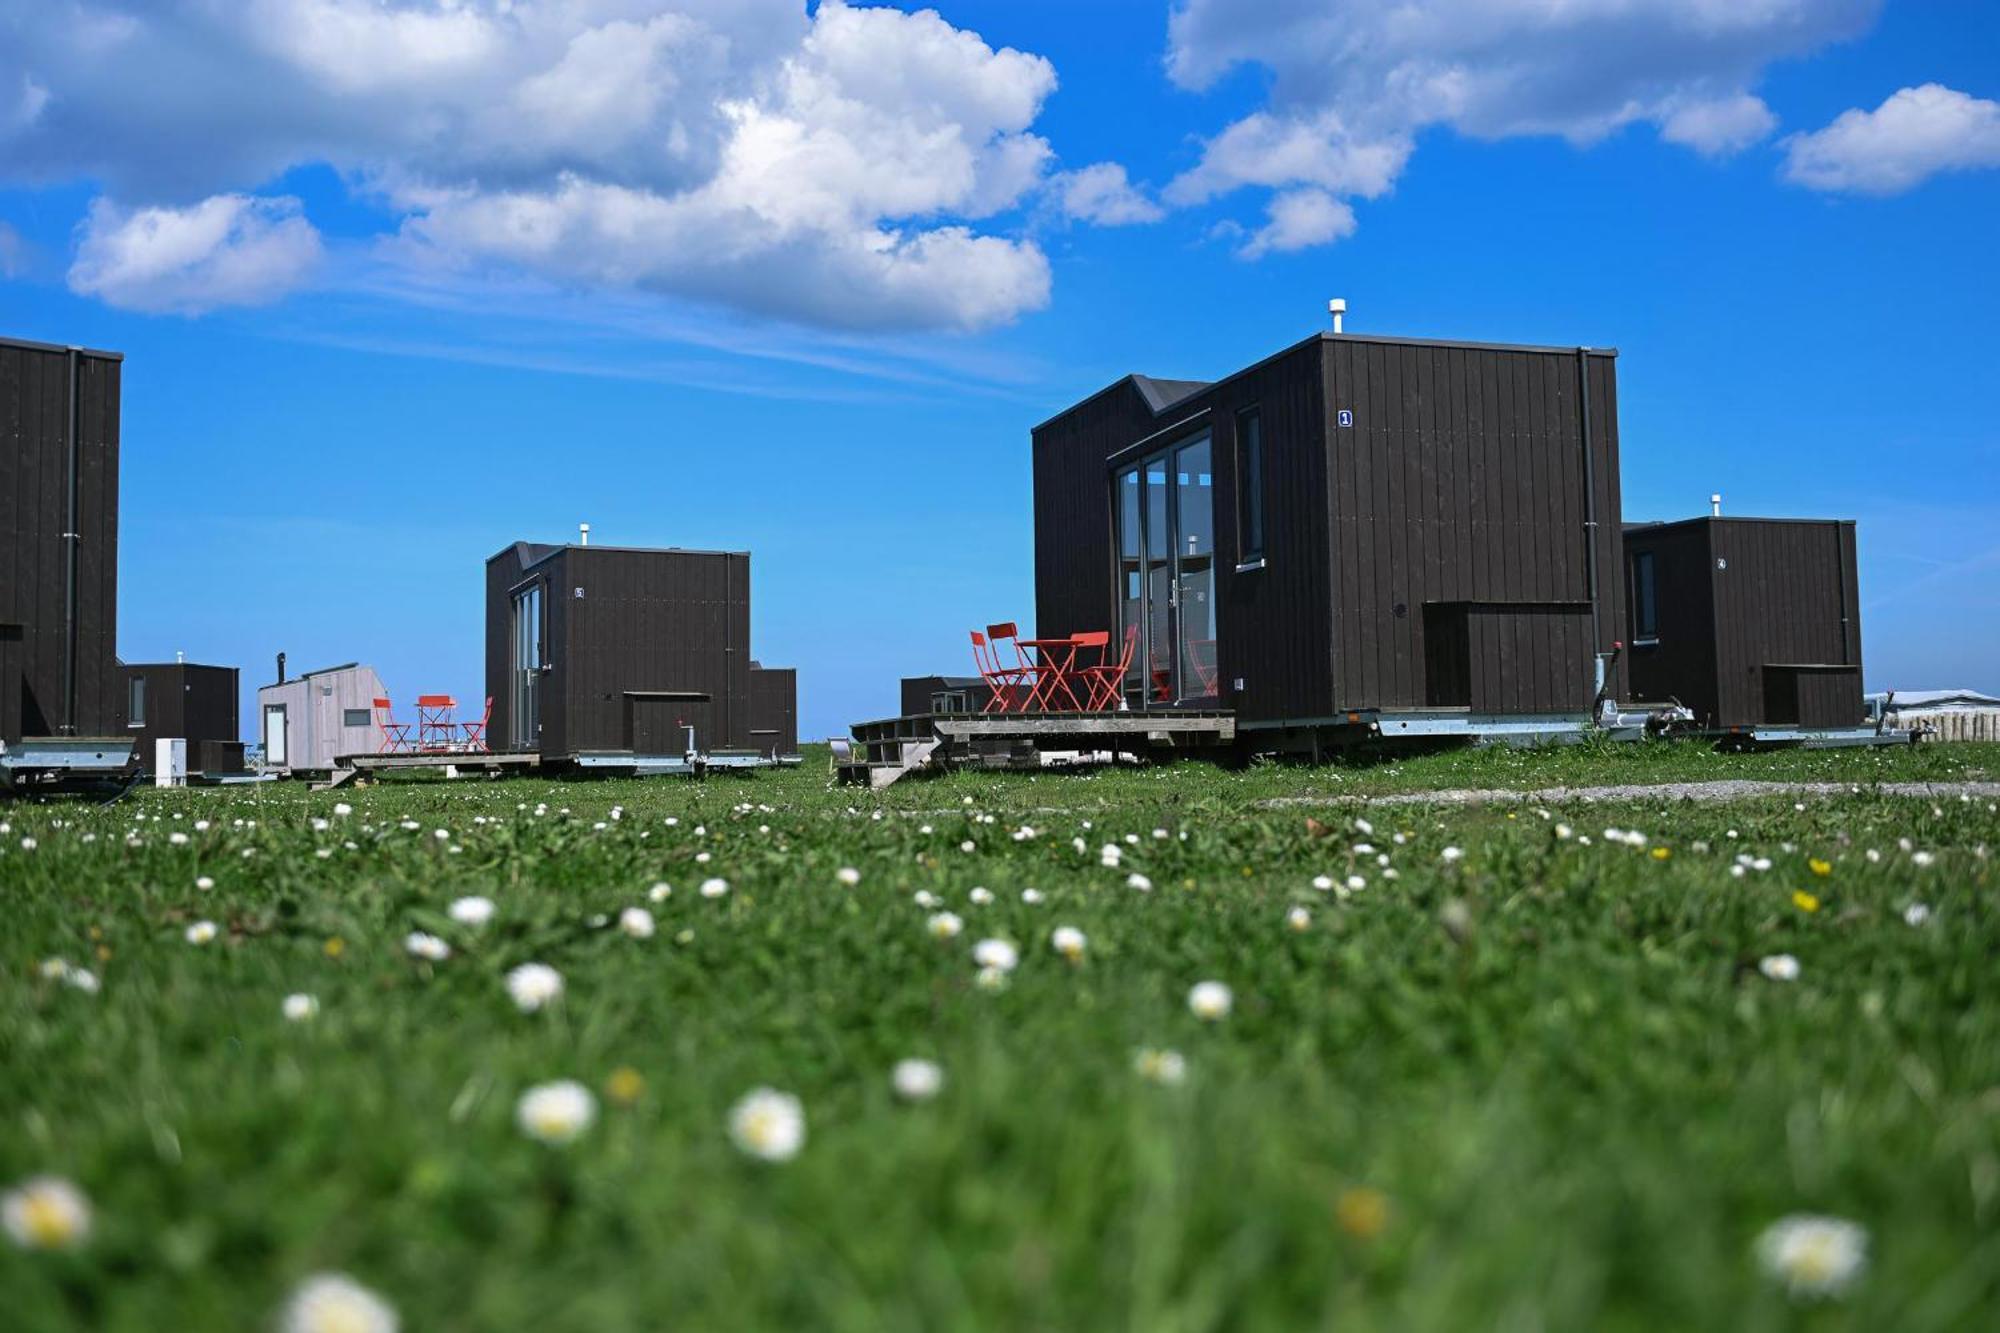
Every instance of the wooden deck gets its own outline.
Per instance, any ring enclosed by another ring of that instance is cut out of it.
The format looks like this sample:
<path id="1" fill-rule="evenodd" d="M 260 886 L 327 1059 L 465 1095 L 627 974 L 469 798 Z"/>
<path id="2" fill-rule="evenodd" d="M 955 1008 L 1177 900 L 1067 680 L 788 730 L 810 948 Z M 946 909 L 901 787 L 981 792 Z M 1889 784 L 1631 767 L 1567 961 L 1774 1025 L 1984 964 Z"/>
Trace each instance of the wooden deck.
<path id="1" fill-rule="evenodd" d="M 527 772 L 541 768 L 541 756 L 535 752 L 420 752 L 361 754 L 342 756 L 335 760 L 336 766 L 326 781 L 314 784 L 316 791 L 340 787 L 361 775 L 451 767 L 459 771 L 490 774 Z"/>
<path id="2" fill-rule="evenodd" d="M 1218 710 L 1161 710 L 1136 712 L 1061 712 L 1010 714 L 928 713 L 854 724 L 853 748 L 839 768 L 842 781 L 882 788 L 923 767 L 1039 768 L 1050 754 L 1099 754 L 1114 762 L 1125 757 L 1159 759 L 1195 752 L 1225 751 L 1234 746 L 1237 725 L 1233 712 Z"/>

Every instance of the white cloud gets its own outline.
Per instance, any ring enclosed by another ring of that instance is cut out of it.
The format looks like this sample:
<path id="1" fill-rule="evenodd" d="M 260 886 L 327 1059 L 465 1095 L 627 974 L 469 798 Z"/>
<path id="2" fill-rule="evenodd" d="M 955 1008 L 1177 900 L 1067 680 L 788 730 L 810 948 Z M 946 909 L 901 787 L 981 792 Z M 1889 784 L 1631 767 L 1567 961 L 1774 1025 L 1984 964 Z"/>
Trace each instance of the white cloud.
<path id="1" fill-rule="evenodd" d="M 1268 220 L 1239 251 L 1241 258 L 1254 259 L 1273 252 L 1289 252 L 1329 243 L 1351 234 L 1356 228 L 1356 219 L 1350 206 L 1321 189 L 1307 188 L 1280 193 L 1271 200 L 1267 210 Z"/>
<path id="2" fill-rule="evenodd" d="M 1706 156 L 1719 157 L 1737 153 L 1766 138 L 1777 125 L 1777 118 L 1760 98 L 1746 92 L 1723 97 L 1691 101 L 1675 108 L 1666 114 L 1660 125 L 1662 139 L 1689 147 Z"/>
<path id="3" fill-rule="evenodd" d="M 1942 171 L 2000 167 L 2000 104 L 1932 83 L 1897 91 L 1873 111 L 1849 109 L 1821 130 L 1794 135 L 1783 141 L 1788 155 L 1785 174 L 1789 180 L 1813 189 L 1887 195 L 1907 191 Z"/>
<path id="4" fill-rule="evenodd" d="M 125 212 L 101 198 L 92 204 L 68 278 L 70 288 L 120 308 L 194 315 L 223 305 L 256 305 L 275 301 L 300 285 L 321 260 L 322 248 L 318 233 L 304 217 L 296 198 L 261 198 L 226 193 L 184 208 L 148 207 Z"/>
<path id="5" fill-rule="evenodd" d="M 117 199 L 176 206 L 206 196 L 256 190 L 298 164 L 328 163 L 360 194 L 398 218 L 389 254 L 465 269 L 504 263 L 568 281 L 625 285 L 790 319 L 855 327 L 982 327 L 1046 303 L 1047 262 L 1032 242 L 980 230 L 1041 186 L 1054 154 L 1032 127 L 1056 80 L 1046 59 L 989 44 L 936 15 L 795 0 L 246 0 L 238 6 L 209 1 L 75 0 L 59 23 L 40 11 L 0 13 L 0 92 L 16 74 L 50 90 L 33 123 L 12 127 L 0 114 L 0 181 L 97 180 Z"/>
<path id="6" fill-rule="evenodd" d="M 1161 207 L 1130 183 L 1125 167 L 1116 163 L 1104 162 L 1056 175 L 1051 182 L 1058 206 L 1065 216 L 1103 226 L 1114 226 L 1149 223 L 1159 220 L 1165 214 Z"/>
<path id="7" fill-rule="evenodd" d="M 1271 73 L 1268 105 L 1229 125 L 1204 145 L 1200 161 L 1164 191 L 1169 202 L 1191 205 L 1249 186 L 1286 192 L 1310 186 L 1344 199 L 1377 197 L 1394 186 L 1422 130 L 1439 126 L 1476 139 L 1553 134 L 1585 146 L 1637 122 L 1656 125 L 1663 138 L 1713 156 L 1737 151 L 1770 133 L 1776 120 L 1751 89 L 1767 65 L 1860 32 L 1873 20 L 1882 0 L 1401 0 L 1179 0 L 1169 22 L 1168 76 L 1185 89 L 1201 92 L 1241 66 L 1256 65 Z"/>

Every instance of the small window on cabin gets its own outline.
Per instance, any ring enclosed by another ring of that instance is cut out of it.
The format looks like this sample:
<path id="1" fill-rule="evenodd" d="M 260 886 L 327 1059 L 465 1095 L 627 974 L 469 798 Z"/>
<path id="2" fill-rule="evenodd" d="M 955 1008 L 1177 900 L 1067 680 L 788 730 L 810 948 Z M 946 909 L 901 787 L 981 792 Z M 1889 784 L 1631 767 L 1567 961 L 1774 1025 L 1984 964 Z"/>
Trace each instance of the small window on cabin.
<path id="1" fill-rule="evenodd" d="M 146 680 L 142 677 L 131 677 L 128 683 L 128 722 L 131 727 L 142 727 L 146 725 Z"/>
<path id="2" fill-rule="evenodd" d="M 1259 409 L 1252 408 L 1239 412 L 1236 421 L 1236 464 L 1238 555 L 1239 565 L 1253 565 L 1261 562 L 1264 555 L 1263 488 L 1261 421 Z"/>
<path id="3" fill-rule="evenodd" d="M 1642 551 L 1634 554 L 1632 571 L 1633 585 L 1633 636 L 1635 643 L 1657 642 L 1658 633 L 1655 564 L 1654 552 Z"/>
<path id="4" fill-rule="evenodd" d="M 365 728 L 372 726 L 372 719 L 371 710 L 364 708 L 348 708 L 343 710 L 343 726 L 349 728 Z"/>

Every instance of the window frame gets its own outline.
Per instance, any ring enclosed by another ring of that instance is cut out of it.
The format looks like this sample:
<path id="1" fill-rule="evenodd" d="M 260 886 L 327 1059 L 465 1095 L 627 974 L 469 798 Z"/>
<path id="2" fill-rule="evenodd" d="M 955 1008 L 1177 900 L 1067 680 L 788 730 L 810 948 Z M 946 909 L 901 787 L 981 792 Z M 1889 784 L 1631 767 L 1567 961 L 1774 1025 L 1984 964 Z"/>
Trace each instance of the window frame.
<path id="1" fill-rule="evenodd" d="M 1634 553 L 1631 564 L 1632 643 L 1634 647 L 1651 647 L 1659 642 L 1657 579 L 1657 559 L 1655 550 L 1641 550 Z"/>
<path id="2" fill-rule="evenodd" d="M 1267 533 L 1265 506 L 1264 442 L 1261 429 L 1261 405 L 1254 404 L 1238 410 L 1234 415 L 1233 449 L 1237 559 L 1236 572 L 1245 573 L 1265 568 L 1267 559 Z"/>
<path id="3" fill-rule="evenodd" d="M 372 708 L 354 708 L 342 707 L 342 724 L 343 729 L 372 728 L 375 724 Z M 355 722 L 354 718 L 358 714 L 362 718 Z"/>
<path id="4" fill-rule="evenodd" d="M 133 675 L 128 678 L 128 697 L 127 702 L 128 726 L 135 729 L 144 729 L 147 725 L 147 679 L 142 675 Z"/>

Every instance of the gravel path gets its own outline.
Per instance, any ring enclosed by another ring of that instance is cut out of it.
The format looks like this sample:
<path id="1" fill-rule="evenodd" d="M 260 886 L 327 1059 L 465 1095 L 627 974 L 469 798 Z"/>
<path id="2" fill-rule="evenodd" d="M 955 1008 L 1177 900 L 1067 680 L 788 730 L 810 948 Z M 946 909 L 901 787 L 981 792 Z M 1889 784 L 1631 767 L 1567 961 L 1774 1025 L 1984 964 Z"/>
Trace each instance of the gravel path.
<path id="1" fill-rule="evenodd" d="M 1489 804 L 1555 805 L 1560 803 L 1645 800 L 1724 802 L 1779 796 L 1833 796 L 1865 793 L 1914 798 L 2000 798 L 2000 782 L 1982 781 L 1940 782 L 1892 782 L 1863 785 L 1858 784 L 1737 780 L 1523 789 L 1449 789 L 1364 796 L 1289 797 L 1262 799 L 1253 804 L 1262 809 L 1348 805 L 1393 806 L 1436 804 L 1471 806 Z"/>

